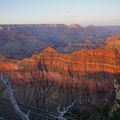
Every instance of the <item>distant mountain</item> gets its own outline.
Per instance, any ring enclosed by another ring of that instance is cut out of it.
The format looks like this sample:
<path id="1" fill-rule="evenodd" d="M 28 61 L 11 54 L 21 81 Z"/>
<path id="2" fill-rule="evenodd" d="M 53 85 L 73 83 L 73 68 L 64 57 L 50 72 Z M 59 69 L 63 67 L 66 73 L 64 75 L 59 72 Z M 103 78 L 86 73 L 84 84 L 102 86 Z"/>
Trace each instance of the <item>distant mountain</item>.
<path id="1" fill-rule="evenodd" d="M 94 49 L 99 47 L 103 45 L 105 41 L 106 38 L 113 35 L 120 34 L 120 26 L 113 26 L 97 27 L 92 25 L 85 27 L 81 27 L 80 25 L 76 24 L 69 25 L 59 24 L 39 24 L 37 25 L 0 25 L 0 54 L 12 58 L 20 59 L 26 57 L 32 56 L 32 55 L 40 52 L 45 48 L 49 46 L 50 46 L 63 53 L 71 53 L 77 50 L 84 49 Z M 85 41 L 90 41 L 88 42 Z"/>

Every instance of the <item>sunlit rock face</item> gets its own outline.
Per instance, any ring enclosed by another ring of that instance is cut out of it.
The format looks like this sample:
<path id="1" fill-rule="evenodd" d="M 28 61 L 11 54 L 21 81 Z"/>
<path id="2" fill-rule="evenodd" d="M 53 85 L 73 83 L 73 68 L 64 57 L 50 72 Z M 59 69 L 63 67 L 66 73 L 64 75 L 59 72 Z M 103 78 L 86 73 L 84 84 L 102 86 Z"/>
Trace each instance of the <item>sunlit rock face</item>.
<path id="1" fill-rule="evenodd" d="M 62 54 L 58 52 L 53 48 L 49 47 L 44 50 L 40 53 L 28 58 L 20 60 L 16 60 L 8 59 L 1 57 L 0 60 L 0 71 L 4 71 L 7 75 L 12 77 L 14 82 L 15 83 L 38 82 L 39 82 L 40 79 L 45 80 L 53 80 L 56 82 L 64 84 L 71 84 L 75 87 L 77 85 L 81 86 L 86 85 L 89 90 L 91 93 L 99 89 L 103 89 L 106 91 L 112 90 L 114 86 L 113 84 L 113 80 L 120 72 L 120 36 L 115 36 L 108 38 L 105 45 L 99 48 L 91 50 L 82 50 L 74 52 L 71 54 Z"/>
<path id="2" fill-rule="evenodd" d="M 54 76 L 53 74 L 57 74 L 61 77 L 56 79 L 62 79 L 62 80 L 66 79 L 66 80 L 70 79 L 79 80 L 98 80 L 96 81 L 103 80 L 112 80 L 115 74 L 119 73 L 120 71 L 120 50 L 119 52 L 120 46 L 120 41 L 118 36 L 115 36 L 111 38 L 108 38 L 108 40 L 112 40 L 114 42 L 108 42 L 102 47 L 97 49 L 91 50 L 83 50 L 74 52 L 71 54 L 62 54 L 56 51 L 52 48 L 48 48 L 43 51 L 40 55 L 40 60 L 39 58 L 38 66 L 39 70 L 45 72 L 49 75 L 51 74 L 53 76 Z"/>

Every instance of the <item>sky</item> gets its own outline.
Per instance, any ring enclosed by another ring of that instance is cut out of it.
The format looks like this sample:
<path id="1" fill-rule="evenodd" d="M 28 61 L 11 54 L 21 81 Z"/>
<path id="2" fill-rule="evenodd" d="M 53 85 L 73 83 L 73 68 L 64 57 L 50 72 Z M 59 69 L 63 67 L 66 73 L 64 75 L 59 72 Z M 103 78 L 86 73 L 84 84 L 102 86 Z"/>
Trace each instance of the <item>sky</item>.
<path id="1" fill-rule="evenodd" d="M 0 0 L 0 24 L 72 24 L 91 25 L 120 25 L 120 0 Z"/>

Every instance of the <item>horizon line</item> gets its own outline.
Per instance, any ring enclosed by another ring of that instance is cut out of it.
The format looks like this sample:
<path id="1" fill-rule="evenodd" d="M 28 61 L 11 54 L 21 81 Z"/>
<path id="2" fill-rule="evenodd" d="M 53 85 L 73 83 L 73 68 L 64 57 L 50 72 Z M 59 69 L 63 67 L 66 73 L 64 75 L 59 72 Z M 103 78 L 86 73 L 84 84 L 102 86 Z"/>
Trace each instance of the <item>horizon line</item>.
<path id="1" fill-rule="evenodd" d="M 73 23 L 69 24 L 61 23 L 0 23 L 0 25 L 66 25 L 66 26 L 70 25 L 74 25 L 87 26 L 120 26 L 120 24 L 100 24 L 102 25 L 98 24 L 88 24 L 84 25 L 86 24 Z"/>

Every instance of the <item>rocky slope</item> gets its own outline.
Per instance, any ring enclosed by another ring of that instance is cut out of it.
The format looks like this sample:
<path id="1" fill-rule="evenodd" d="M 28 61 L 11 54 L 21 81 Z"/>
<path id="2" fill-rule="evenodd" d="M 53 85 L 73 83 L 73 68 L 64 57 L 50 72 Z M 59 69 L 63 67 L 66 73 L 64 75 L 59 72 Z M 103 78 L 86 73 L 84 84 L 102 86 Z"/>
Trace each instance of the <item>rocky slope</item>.
<path id="1" fill-rule="evenodd" d="M 40 79 L 55 80 L 56 82 L 76 85 L 76 83 L 80 84 L 80 85 L 84 84 L 90 89 L 93 91 L 99 87 L 106 90 L 114 88 L 113 87 L 113 80 L 120 72 L 120 36 L 115 36 L 108 38 L 105 45 L 99 48 L 91 50 L 82 50 L 74 52 L 71 54 L 62 54 L 58 52 L 54 49 L 50 47 L 47 48 L 42 52 L 31 57 L 25 59 L 19 60 L 15 60 L 9 59 L 2 57 L 0 57 L 0 71 L 4 71 L 6 73 L 14 79 L 14 82 L 20 83 L 29 82 L 36 82 Z"/>

